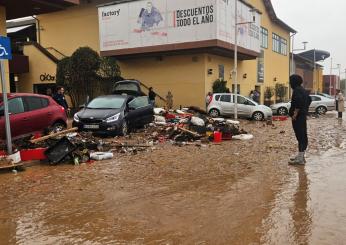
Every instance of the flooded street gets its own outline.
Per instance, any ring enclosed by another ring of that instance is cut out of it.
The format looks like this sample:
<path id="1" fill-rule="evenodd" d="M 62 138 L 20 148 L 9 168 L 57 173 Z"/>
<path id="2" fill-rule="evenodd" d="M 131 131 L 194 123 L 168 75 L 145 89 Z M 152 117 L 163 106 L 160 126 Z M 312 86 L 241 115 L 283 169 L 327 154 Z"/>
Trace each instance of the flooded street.
<path id="1" fill-rule="evenodd" d="M 9 173 L 0 175 L 0 244 L 166 244 L 343 244 L 346 239 L 346 121 L 338 121 L 332 114 L 321 118 L 309 120 L 310 143 L 306 166 L 287 166 L 288 157 L 297 149 L 290 122 L 275 122 L 275 127 L 267 126 L 263 123 L 243 122 L 244 128 L 256 137 L 250 141 L 231 141 L 205 147 L 188 146 L 178 147 L 167 144 L 160 145 L 157 150 L 136 155 L 120 155 L 110 162 L 99 162 L 77 166 L 68 165 L 52 166 L 39 165 L 28 168 L 25 172 L 15 174 Z"/>

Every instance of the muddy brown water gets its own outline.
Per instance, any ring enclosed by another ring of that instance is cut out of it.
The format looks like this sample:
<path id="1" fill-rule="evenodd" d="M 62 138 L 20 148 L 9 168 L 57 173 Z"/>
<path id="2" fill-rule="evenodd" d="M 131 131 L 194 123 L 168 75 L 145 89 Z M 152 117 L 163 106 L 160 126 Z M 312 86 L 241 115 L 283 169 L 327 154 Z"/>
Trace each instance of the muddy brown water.
<path id="1" fill-rule="evenodd" d="M 310 148 L 307 156 L 308 164 L 304 167 L 287 166 L 287 159 L 296 148 L 296 143 L 289 122 L 277 122 L 274 127 L 266 126 L 262 123 L 243 122 L 244 128 L 254 134 L 255 139 L 251 141 L 232 141 L 200 148 L 195 146 L 177 147 L 166 144 L 160 145 L 157 150 L 136 155 L 120 155 L 111 161 L 77 166 L 63 165 L 54 167 L 41 165 L 28 168 L 25 172 L 14 174 L 0 174 L 0 244 L 185 244 L 345 244 L 346 236 L 346 140 L 346 122 L 336 120 L 332 114 L 321 118 L 309 120 Z"/>

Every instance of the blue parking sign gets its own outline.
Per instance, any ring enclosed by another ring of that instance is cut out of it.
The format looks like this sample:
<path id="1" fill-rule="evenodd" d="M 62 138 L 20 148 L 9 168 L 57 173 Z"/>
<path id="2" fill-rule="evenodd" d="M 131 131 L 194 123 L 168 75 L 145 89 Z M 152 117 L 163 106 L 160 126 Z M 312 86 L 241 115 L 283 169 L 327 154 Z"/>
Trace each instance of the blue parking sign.
<path id="1" fill-rule="evenodd" d="M 0 36 L 0 59 L 4 59 L 8 60 L 12 59 L 11 43 L 10 38 L 6 37 Z"/>

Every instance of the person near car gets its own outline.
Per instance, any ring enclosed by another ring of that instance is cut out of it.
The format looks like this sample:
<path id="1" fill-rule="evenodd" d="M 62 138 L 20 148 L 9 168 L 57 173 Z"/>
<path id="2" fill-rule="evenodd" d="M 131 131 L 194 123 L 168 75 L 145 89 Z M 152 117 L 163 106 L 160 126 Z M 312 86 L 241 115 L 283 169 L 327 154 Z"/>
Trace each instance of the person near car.
<path id="1" fill-rule="evenodd" d="M 173 95 L 170 90 L 169 92 L 168 90 L 168 94 L 166 96 L 166 101 L 167 109 L 169 110 L 173 109 Z"/>
<path id="2" fill-rule="evenodd" d="M 149 90 L 149 94 L 148 94 L 150 102 L 154 107 L 155 105 L 155 100 L 156 96 L 157 96 L 155 92 L 154 92 L 152 87 L 150 87 Z"/>
<path id="3" fill-rule="evenodd" d="M 292 124 L 298 143 L 298 155 L 294 157 L 290 158 L 289 164 L 305 164 L 305 152 L 307 148 L 308 144 L 307 125 L 307 116 L 310 104 L 311 104 L 311 98 L 306 90 L 302 87 L 303 81 L 302 77 L 298 75 L 292 75 L 290 78 L 290 85 L 293 90 L 291 101 L 291 106 L 289 114 L 292 119 Z"/>
<path id="4" fill-rule="evenodd" d="M 250 99 L 253 100 L 254 100 L 254 92 L 255 91 L 251 90 L 249 96 Z"/>
<path id="5" fill-rule="evenodd" d="M 345 104 L 344 106 L 345 99 L 340 89 L 339 91 L 338 89 L 337 94 L 337 99 L 336 101 L 338 114 L 338 118 L 341 119 L 343 116 L 343 112 L 345 112 Z"/>
<path id="6" fill-rule="evenodd" d="M 212 100 L 212 93 L 210 92 L 208 92 L 205 99 L 206 107 L 206 109 Z"/>
<path id="7" fill-rule="evenodd" d="M 58 93 L 54 94 L 53 99 L 61 106 L 65 109 L 65 110 L 67 114 L 70 110 L 68 106 L 68 104 L 65 97 L 64 92 L 65 92 L 64 87 L 59 86 L 58 88 L 57 86 L 57 92 Z"/>
<path id="8" fill-rule="evenodd" d="M 260 94 L 257 90 L 257 89 L 253 91 L 254 95 L 253 96 L 253 100 L 258 103 L 260 103 Z"/>

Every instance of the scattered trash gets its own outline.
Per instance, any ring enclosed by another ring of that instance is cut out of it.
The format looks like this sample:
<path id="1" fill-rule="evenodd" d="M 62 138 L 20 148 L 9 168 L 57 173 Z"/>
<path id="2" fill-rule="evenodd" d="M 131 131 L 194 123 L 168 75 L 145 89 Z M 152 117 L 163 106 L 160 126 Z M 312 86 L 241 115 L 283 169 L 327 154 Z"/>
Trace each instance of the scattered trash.
<path id="1" fill-rule="evenodd" d="M 113 153 L 109 152 L 95 152 L 90 154 L 90 158 L 93 160 L 99 161 L 103 160 L 112 159 L 114 157 Z"/>
<path id="2" fill-rule="evenodd" d="M 56 144 L 49 148 L 45 151 L 45 154 L 50 163 L 54 165 L 59 163 L 72 153 L 77 147 L 69 141 L 67 137 L 63 137 L 63 138 L 56 143 Z"/>
<path id="3" fill-rule="evenodd" d="M 254 138 L 254 136 L 250 134 L 243 134 L 239 135 L 233 136 L 233 139 L 240 140 L 250 140 Z"/>

